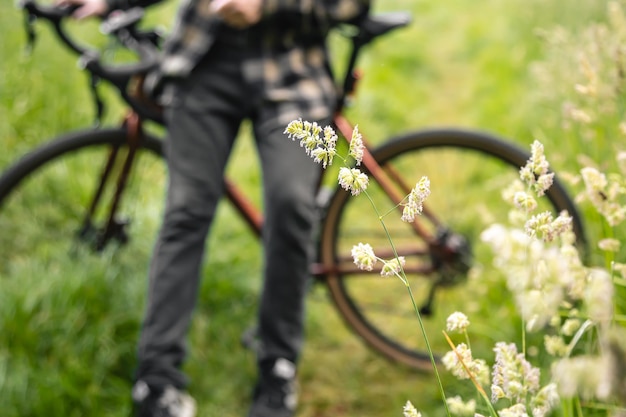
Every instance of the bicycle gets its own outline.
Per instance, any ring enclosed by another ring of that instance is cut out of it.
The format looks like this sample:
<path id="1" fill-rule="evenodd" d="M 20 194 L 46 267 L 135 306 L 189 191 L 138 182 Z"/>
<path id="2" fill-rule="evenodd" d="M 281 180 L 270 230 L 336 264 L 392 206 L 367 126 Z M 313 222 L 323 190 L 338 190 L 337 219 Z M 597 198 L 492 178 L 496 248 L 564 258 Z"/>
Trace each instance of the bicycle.
<path id="1" fill-rule="evenodd" d="M 81 45 L 67 33 L 62 23 L 71 10 L 38 5 L 35 0 L 25 0 L 20 4 L 28 17 L 48 20 L 61 40 L 81 57 L 82 66 L 95 77 L 113 85 L 130 108 L 120 126 L 91 128 L 59 136 L 27 154 L 6 169 L 0 179 L 0 244 L 6 249 L 0 256 L 2 268 L 9 270 L 32 255 L 47 260 L 68 252 L 86 256 L 98 255 L 111 247 L 130 256 L 146 256 L 150 252 L 151 236 L 158 225 L 164 174 L 162 139 L 142 129 L 145 121 L 161 122 L 159 110 L 141 94 L 144 77 L 155 63 L 161 36 L 155 31 L 138 29 L 143 13 L 137 8 L 105 21 L 107 32 L 141 57 L 139 63 L 118 67 L 105 66 L 97 52 Z M 445 318 L 454 311 L 476 312 L 476 297 L 486 296 L 492 280 L 475 272 L 481 267 L 488 268 L 489 251 L 480 244 L 479 233 L 498 219 L 505 219 L 508 209 L 499 195 L 504 186 L 508 185 L 528 159 L 530 154 L 508 141 L 484 132 L 445 128 L 411 132 L 382 141 L 377 148 L 367 145 L 362 168 L 370 177 L 369 193 L 379 207 L 392 207 L 399 203 L 421 176 L 429 177 L 433 192 L 425 204 L 424 213 L 413 223 L 403 223 L 399 215 L 386 217 L 386 224 L 399 254 L 407 259 L 405 270 L 430 334 L 438 334 L 445 326 Z M 348 327 L 376 351 L 390 359 L 416 369 L 429 370 L 433 365 L 417 330 L 412 305 L 401 302 L 407 294 L 404 285 L 380 278 L 379 271 L 361 271 L 354 265 L 349 250 L 358 242 L 369 242 L 381 258 L 393 255 L 378 222 L 354 221 L 370 210 L 368 200 L 350 197 L 342 188 L 327 189 L 325 180 L 321 180 L 318 197 L 320 212 L 317 259 L 310 265 L 313 280 L 326 286 L 335 306 Z M 351 45 L 343 78 L 339 78 L 340 96 L 333 125 L 341 138 L 350 138 L 354 125 L 343 115 L 349 99 L 356 94 L 356 61 L 364 46 L 392 31 L 409 25 L 411 18 L 403 12 L 368 17 L 359 27 L 344 33 Z M 230 178 L 225 178 L 225 197 L 257 237 L 262 234 L 262 213 Z M 545 207 L 557 212 L 566 210 L 572 215 L 579 246 L 585 247 L 584 225 L 571 198 L 557 178 L 548 192 Z M 32 232 L 24 233 L 19 222 L 26 216 L 37 223 Z M 474 192 L 483 195 L 479 203 L 468 207 L 465 199 Z M 432 345 L 439 354 L 448 349 L 444 342 Z M 103 104 L 96 98 L 99 116 Z M 488 312 L 499 314 L 493 306 Z"/>

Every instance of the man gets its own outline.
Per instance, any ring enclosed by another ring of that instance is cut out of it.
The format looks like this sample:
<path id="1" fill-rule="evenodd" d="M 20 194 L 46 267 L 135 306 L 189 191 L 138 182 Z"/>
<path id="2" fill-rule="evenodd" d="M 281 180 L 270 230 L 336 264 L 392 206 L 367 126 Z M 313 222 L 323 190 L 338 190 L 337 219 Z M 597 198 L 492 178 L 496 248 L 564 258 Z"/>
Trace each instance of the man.
<path id="1" fill-rule="evenodd" d="M 167 150 L 169 177 L 165 214 L 150 268 L 147 306 L 138 349 L 138 367 L 132 396 L 140 416 L 195 416 L 195 402 L 185 391 L 187 380 L 180 368 L 185 358 L 185 340 L 195 302 L 205 241 L 223 188 L 222 175 L 237 132 L 244 119 L 251 119 L 263 171 L 265 219 L 263 237 L 265 253 L 264 284 L 259 308 L 258 333 L 260 343 L 258 362 L 259 375 L 248 417 L 292 417 L 296 406 L 294 382 L 303 338 L 304 301 L 314 218 L 314 191 L 319 174 L 318 167 L 296 143 L 282 134 L 289 121 L 300 118 L 326 125 L 330 123 L 336 99 L 335 87 L 330 75 L 324 39 L 332 25 L 361 18 L 368 10 L 369 0 L 183 0 L 157 75 L 164 87 L 161 97 L 168 131 Z M 81 6 L 74 12 L 77 18 L 108 14 L 112 10 L 153 4 L 161 0 L 59 0 Z"/>

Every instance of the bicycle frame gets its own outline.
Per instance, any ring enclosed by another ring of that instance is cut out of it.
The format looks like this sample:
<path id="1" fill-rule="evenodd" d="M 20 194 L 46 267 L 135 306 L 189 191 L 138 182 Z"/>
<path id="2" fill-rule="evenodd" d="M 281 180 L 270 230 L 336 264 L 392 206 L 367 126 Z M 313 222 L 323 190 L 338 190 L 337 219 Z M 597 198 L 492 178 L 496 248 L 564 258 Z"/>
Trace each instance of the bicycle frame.
<path id="1" fill-rule="evenodd" d="M 68 12 L 39 6 L 33 0 L 24 0 L 23 7 L 33 15 L 43 17 L 52 23 L 54 29 L 68 47 L 81 55 L 85 68 L 96 77 L 110 81 L 129 105 L 129 110 L 123 121 L 123 125 L 127 132 L 129 151 L 122 162 L 122 170 L 116 179 L 111 178 L 111 171 L 118 156 L 118 150 L 113 149 L 104 167 L 95 193 L 84 218 L 81 236 L 89 235 L 93 231 L 92 218 L 99 204 L 103 204 L 102 195 L 108 181 L 115 181 L 113 199 L 110 203 L 106 224 L 98 234 L 96 249 L 101 250 L 112 237 L 125 238 L 124 223 L 115 217 L 139 147 L 144 134 L 142 126 L 146 119 L 162 123 L 161 115 L 156 113 L 151 103 L 147 103 L 142 90 L 143 81 L 150 65 L 144 62 L 134 67 L 130 66 L 123 69 L 107 69 L 101 65 L 96 55 L 76 43 L 63 30 L 61 22 Z M 367 21 L 368 27 L 363 26 L 357 35 L 349 35 L 352 45 L 333 119 L 333 124 L 339 136 L 349 143 L 354 126 L 343 114 L 347 98 L 355 94 L 358 77 L 354 70 L 361 48 L 378 37 L 396 28 L 406 26 L 410 21 L 410 16 L 401 13 L 388 15 L 383 19 Z M 379 185 L 391 202 L 402 212 L 402 201 L 412 188 L 390 164 L 379 165 L 370 152 L 371 147 L 364 137 L 365 148 L 362 163 L 364 169 Z M 233 180 L 224 177 L 224 196 L 232 205 L 257 238 L 262 234 L 263 216 L 259 208 L 250 201 Z M 446 250 L 445 244 L 440 241 L 419 221 L 411 223 L 417 239 L 425 243 L 424 250 L 412 249 L 411 255 L 427 256 L 437 249 Z M 134 25 L 142 15 L 136 13 L 128 19 L 130 23 L 117 29 L 114 33 L 122 42 L 131 42 L 135 48 L 140 43 L 133 37 L 139 35 L 154 44 L 154 34 L 138 32 Z M 351 274 L 359 271 L 349 259 L 338 259 L 340 264 L 351 265 L 339 268 L 336 262 L 331 265 L 324 265 L 318 260 L 311 265 L 311 272 L 314 277 L 321 278 L 332 273 Z M 425 207 L 423 211 L 424 217 L 438 228 L 440 224 L 432 212 Z M 429 266 L 425 266 L 413 272 L 425 273 L 434 270 Z M 379 256 L 392 257 L 393 253 L 390 249 L 388 253 L 380 253 Z M 101 103 L 96 97 L 99 115 L 101 112 Z M 323 183 L 323 172 L 317 188 Z M 397 253 L 404 256 L 410 253 Z"/>
<path id="2" fill-rule="evenodd" d="M 401 212 L 403 207 L 401 203 L 406 196 L 412 189 L 412 185 L 406 184 L 401 175 L 389 164 L 382 166 L 378 164 L 370 152 L 372 148 L 366 138 L 362 138 L 365 146 L 362 164 L 364 169 L 380 186 L 388 196 L 390 201 Z M 342 93 L 338 99 L 335 113 L 333 119 L 333 124 L 339 136 L 349 144 L 354 126 L 343 114 L 347 97 L 356 93 L 357 81 L 359 77 L 355 71 L 357 57 L 362 47 L 372 39 L 366 40 L 355 38 L 344 77 Z M 254 234 L 258 237 L 262 236 L 263 216 L 260 209 L 246 197 L 246 195 L 232 179 L 224 177 L 224 196 Z M 310 264 L 310 272 L 316 279 L 323 279 L 326 275 L 339 273 L 343 275 L 355 274 L 362 272 L 352 264 L 352 258 L 338 259 L 338 263 L 325 265 L 319 259 Z M 111 209 L 108 223 L 102 236 L 105 240 L 114 235 L 119 224 L 114 220 L 116 209 L 119 203 L 128 173 L 125 166 L 131 166 L 134 152 L 130 152 L 124 164 L 124 169 L 118 183 Z M 418 220 L 411 224 L 417 238 L 426 243 L 426 248 L 420 251 L 413 249 L 410 255 L 427 256 L 437 244 L 436 239 Z M 141 120 L 136 111 L 131 110 L 124 121 L 129 133 L 129 142 L 133 148 L 142 135 Z M 423 266 L 418 268 L 408 268 L 406 272 L 413 273 L 427 273 L 434 269 L 429 266 Z M 427 219 L 436 225 L 440 225 L 435 216 L 425 206 L 423 213 Z M 391 249 L 387 253 L 381 252 L 379 256 L 390 257 L 394 255 Z M 325 171 L 322 172 L 318 187 L 322 184 Z M 389 27 L 387 31 L 397 26 L 404 26 L 404 22 Z M 349 266 L 339 268 L 337 264 L 345 264 Z M 103 173 L 103 181 L 106 181 L 106 174 Z M 399 255 L 409 255 L 409 253 L 399 253 Z"/>

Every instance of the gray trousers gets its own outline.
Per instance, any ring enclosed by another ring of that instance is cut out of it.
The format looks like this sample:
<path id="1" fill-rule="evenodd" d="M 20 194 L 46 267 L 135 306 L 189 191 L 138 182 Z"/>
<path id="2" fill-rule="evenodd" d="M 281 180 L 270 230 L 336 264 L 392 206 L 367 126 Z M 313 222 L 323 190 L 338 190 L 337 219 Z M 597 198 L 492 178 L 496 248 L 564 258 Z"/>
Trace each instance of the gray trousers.
<path id="1" fill-rule="evenodd" d="M 176 82 L 173 103 L 165 109 L 168 128 L 167 153 L 169 177 L 164 218 L 150 267 L 147 306 L 139 341 L 137 377 L 152 386 L 161 387 L 169 383 L 182 389 L 188 383 L 181 369 L 186 353 L 186 338 L 200 285 L 200 269 L 205 251 L 205 241 L 215 214 L 217 204 L 223 193 L 223 172 L 240 126 L 244 119 L 251 119 L 262 168 L 265 224 L 263 231 L 264 255 L 264 283 L 260 299 L 258 325 L 261 348 L 259 363 L 281 357 L 297 362 L 303 339 L 304 302 L 307 284 L 313 224 L 315 220 L 314 191 L 321 169 L 305 153 L 301 147 L 283 134 L 285 127 L 268 108 L 260 86 L 247 84 L 241 69 L 242 52 L 222 52 L 218 50 L 207 55 L 188 78 Z M 326 125 L 330 120 L 317 120 L 321 124 Z"/>

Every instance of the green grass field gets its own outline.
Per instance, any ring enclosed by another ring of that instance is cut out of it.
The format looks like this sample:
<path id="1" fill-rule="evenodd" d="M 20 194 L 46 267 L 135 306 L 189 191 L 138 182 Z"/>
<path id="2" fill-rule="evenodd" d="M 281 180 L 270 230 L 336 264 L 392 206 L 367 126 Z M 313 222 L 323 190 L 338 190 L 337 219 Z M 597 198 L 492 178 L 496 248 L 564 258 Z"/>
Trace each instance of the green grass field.
<path id="1" fill-rule="evenodd" d="M 480 0 L 472 2 L 445 0 L 436 2 L 389 0 L 375 2 L 375 12 L 409 10 L 415 18 L 411 26 L 380 39 L 365 52 L 359 65 L 364 73 L 359 94 L 348 114 L 375 144 L 392 135 L 424 127 L 457 126 L 494 132 L 526 148 L 536 137 L 544 143 L 548 157 L 557 172 L 576 173 L 584 154 L 605 169 L 614 169 L 613 155 L 623 147 L 624 136 L 618 136 L 615 120 L 622 116 L 624 94 L 617 96 L 615 110 L 584 130 L 562 128 L 562 103 L 573 99 L 574 82 L 582 82 L 576 54 L 586 46 L 576 36 L 594 23 L 607 20 L 605 0 L 578 0 L 574 8 L 569 0 Z M 137 247 L 141 257 L 128 255 L 118 258 L 112 249 L 97 257 L 68 254 L 44 265 L 34 257 L 21 260 L 19 268 L 0 268 L 0 415 L 11 417 L 50 416 L 127 416 L 130 411 L 129 393 L 134 363 L 134 350 L 143 307 L 146 264 L 152 241 L 148 238 Z M 260 280 L 261 248 L 228 206 L 222 206 L 209 242 L 210 256 L 204 266 L 204 279 L 190 336 L 190 356 L 185 368 L 191 379 L 190 392 L 197 398 L 201 416 L 232 417 L 245 415 L 255 374 L 254 355 L 240 346 L 240 334 L 253 323 Z M 301 401 L 299 417 L 400 416 L 408 398 L 426 417 L 445 416 L 433 375 L 419 373 L 390 362 L 369 349 L 343 324 L 322 287 L 314 287 L 309 295 L 307 342 L 300 371 Z M 10 1 L 0 2 L 0 169 L 4 169 L 29 150 L 59 134 L 90 126 L 95 115 L 86 75 L 77 68 L 76 58 L 61 47 L 47 26 L 37 24 L 38 41 L 32 53 L 27 54 L 21 14 Z M 238 144 L 229 170 L 237 171 L 247 193 L 258 201 L 259 179 L 253 145 L 246 130 Z M 0 231 L 0 252 L 18 243 L 19 236 L 37 228 L 36 220 L 25 216 L 22 221 Z M 72 23 L 72 29 L 89 42 L 106 44 L 94 23 Z M 588 208 L 582 207 L 592 241 L 611 233 Z M 109 104 L 104 123 L 113 125 L 122 115 L 118 99 L 103 86 L 102 91 Z M 564 49 L 541 35 L 558 27 L 571 34 Z M 149 19 L 168 25 L 174 2 L 152 10 Z M 487 337 L 498 319 L 487 314 L 476 318 Z M 465 390 L 444 376 L 450 393 Z M 333 37 L 333 49 L 340 55 L 344 48 L 340 38 Z M 479 204 L 482 195 L 478 195 L 466 204 Z M 601 264 L 604 258 L 594 255 L 591 261 Z M 553 79 L 536 75 L 541 69 Z"/>

